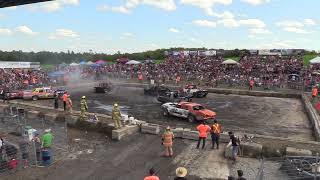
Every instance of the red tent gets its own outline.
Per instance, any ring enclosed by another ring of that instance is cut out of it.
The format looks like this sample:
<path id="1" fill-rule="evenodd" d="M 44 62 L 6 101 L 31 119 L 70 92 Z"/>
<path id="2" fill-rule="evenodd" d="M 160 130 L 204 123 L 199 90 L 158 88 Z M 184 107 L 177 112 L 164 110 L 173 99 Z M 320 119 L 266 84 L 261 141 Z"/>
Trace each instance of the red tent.
<path id="1" fill-rule="evenodd" d="M 98 60 L 94 63 L 99 64 L 104 64 L 107 63 L 103 60 Z"/>
<path id="2" fill-rule="evenodd" d="M 121 58 L 117 59 L 118 64 L 119 63 L 123 63 L 123 64 L 128 62 L 130 60 L 127 58 Z"/>

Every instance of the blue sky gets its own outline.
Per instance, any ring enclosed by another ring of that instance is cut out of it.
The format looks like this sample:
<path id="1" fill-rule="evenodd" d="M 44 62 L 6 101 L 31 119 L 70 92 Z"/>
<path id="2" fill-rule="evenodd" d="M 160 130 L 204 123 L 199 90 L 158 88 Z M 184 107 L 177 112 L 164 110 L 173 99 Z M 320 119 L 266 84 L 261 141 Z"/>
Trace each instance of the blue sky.
<path id="1" fill-rule="evenodd" d="M 76 52 L 88 51 L 91 49 L 95 52 L 113 53 L 118 51 L 125 52 L 136 52 L 161 48 L 176 47 L 199 47 L 231 49 L 236 48 L 258 49 L 281 48 L 300 48 L 320 50 L 320 17 L 317 10 L 320 6 L 320 0 L 307 0 L 303 2 L 299 0 L 58 0 L 50 2 L 0 9 L 0 50 L 9 50 L 38 51 L 44 50 L 55 51 L 63 51 L 72 50 Z"/>

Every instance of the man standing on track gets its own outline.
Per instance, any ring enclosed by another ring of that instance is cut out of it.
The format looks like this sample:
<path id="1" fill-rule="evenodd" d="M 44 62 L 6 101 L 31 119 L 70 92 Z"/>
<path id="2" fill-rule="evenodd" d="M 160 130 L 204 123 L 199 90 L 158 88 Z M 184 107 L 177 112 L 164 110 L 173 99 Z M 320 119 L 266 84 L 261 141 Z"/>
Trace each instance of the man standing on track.
<path id="1" fill-rule="evenodd" d="M 165 148 L 165 156 L 168 157 L 172 157 L 173 155 L 173 148 L 172 150 L 174 135 L 171 131 L 171 128 L 168 126 L 162 136 L 162 143 Z"/>
<path id="2" fill-rule="evenodd" d="M 199 133 L 199 137 L 197 147 L 198 150 L 200 145 L 201 139 L 203 142 L 202 148 L 203 150 L 205 146 L 205 142 L 207 137 L 207 133 L 210 132 L 211 128 L 207 125 L 206 124 L 204 120 L 201 125 L 200 123 L 200 125 L 197 128 L 197 129 Z"/>
<path id="3" fill-rule="evenodd" d="M 216 144 L 217 145 L 217 149 L 219 149 L 219 141 L 221 130 L 221 125 L 216 121 L 218 120 L 214 120 L 214 125 L 213 123 L 211 131 L 212 145 L 212 149 L 214 149 L 214 145 Z"/>

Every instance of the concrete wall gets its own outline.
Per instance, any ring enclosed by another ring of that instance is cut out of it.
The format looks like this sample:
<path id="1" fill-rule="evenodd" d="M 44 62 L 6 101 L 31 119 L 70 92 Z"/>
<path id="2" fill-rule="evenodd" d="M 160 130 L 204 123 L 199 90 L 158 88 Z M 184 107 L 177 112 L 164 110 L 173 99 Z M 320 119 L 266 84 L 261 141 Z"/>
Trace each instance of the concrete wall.
<path id="1" fill-rule="evenodd" d="M 312 125 L 314 130 L 314 134 L 316 141 L 320 141 L 320 118 L 318 113 L 311 103 L 307 95 L 306 94 L 302 94 L 302 98 L 301 99 L 306 111 L 310 121 Z"/>

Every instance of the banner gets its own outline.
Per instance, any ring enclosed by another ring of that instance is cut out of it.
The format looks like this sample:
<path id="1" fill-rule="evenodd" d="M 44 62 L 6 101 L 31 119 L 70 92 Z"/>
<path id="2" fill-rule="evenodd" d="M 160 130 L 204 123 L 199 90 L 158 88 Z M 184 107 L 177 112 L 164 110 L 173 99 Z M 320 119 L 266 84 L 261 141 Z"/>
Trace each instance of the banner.
<path id="1" fill-rule="evenodd" d="M 4 61 L 0 61 L 0 68 L 4 69 L 8 68 L 9 69 L 14 69 L 12 68 L 19 69 L 35 69 L 40 68 L 40 63 L 38 62 L 16 62 Z"/>

